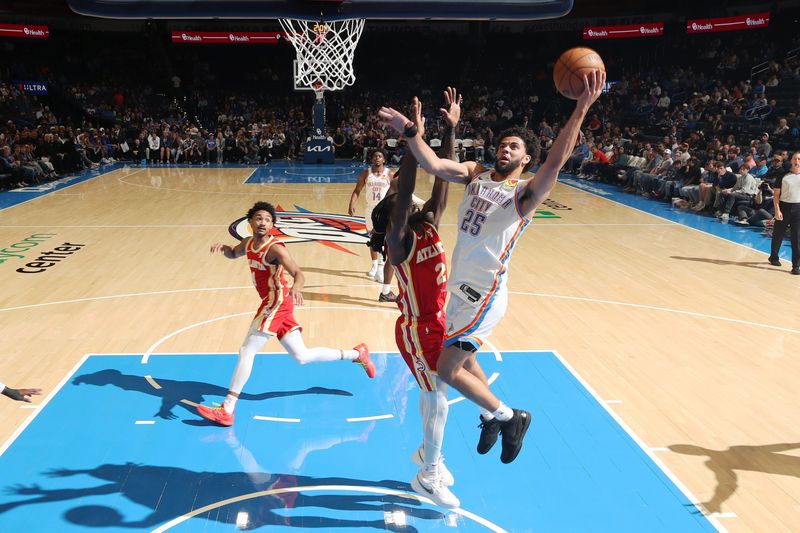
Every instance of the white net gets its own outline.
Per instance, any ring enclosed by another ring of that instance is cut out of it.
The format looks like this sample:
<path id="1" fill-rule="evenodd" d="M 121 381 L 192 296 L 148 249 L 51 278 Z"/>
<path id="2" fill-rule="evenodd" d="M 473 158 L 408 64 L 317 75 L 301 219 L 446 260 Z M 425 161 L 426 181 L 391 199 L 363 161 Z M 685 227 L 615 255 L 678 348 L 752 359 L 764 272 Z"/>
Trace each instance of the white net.
<path id="1" fill-rule="evenodd" d="M 354 53 L 364 27 L 364 19 L 352 19 L 327 22 L 318 22 L 290 19 L 280 19 L 281 25 L 288 39 L 296 49 L 297 65 L 295 72 L 295 85 L 300 86 L 313 87 L 325 91 L 340 90 L 355 83 L 353 64 Z"/>

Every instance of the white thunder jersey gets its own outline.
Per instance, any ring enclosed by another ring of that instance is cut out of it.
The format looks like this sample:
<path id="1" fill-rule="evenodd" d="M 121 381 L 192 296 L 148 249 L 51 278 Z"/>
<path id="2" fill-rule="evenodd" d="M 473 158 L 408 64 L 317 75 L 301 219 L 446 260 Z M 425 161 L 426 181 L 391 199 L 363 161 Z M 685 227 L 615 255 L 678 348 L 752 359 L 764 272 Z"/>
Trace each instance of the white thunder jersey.
<path id="1" fill-rule="evenodd" d="M 389 189 L 391 181 L 391 177 L 389 169 L 385 167 L 381 173 L 374 173 L 370 172 L 367 177 L 365 182 L 366 198 L 366 215 L 368 218 L 374 208 L 386 195 Z"/>
<path id="2" fill-rule="evenodd" d="M 475 307 L 482 307 L 499 291 L 505 291 L 508 261 L 515 245 L 530 221 L 519 210 L 519 195 L 527 181 L 511 180 L 496 182 L 491 179 L 491 169 L 479 175 L 466 186 L 466 190 L 458 209 L 458 235 L 451 261 L 451 269 L 447 287 L 449 292 Z"/>

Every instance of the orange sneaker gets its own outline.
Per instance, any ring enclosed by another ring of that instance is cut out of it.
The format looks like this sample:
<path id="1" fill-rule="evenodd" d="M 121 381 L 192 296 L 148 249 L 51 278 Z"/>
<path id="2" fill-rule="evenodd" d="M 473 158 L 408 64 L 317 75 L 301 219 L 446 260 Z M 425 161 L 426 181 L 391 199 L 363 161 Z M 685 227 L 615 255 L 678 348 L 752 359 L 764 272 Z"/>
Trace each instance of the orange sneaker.
<path id="1" fill-rule="evenodd" d="M 374 378 L 376 371 L 375 365 L 374 364 L 370 357 L 370 353 L 365 343 L 361 343 L 353 348 L 358 351 L 359 355 L 353 362 L 362 365 L 369 378 Z"/>
<path id="2" fill-rule="evenodd" d="M 197 409 L 198 414 L 204 418 L 223 426 L 232 426 L 234 422 L 234 413 L 227 413 L 223 407 L 213 408 L 198 404 Z"/>

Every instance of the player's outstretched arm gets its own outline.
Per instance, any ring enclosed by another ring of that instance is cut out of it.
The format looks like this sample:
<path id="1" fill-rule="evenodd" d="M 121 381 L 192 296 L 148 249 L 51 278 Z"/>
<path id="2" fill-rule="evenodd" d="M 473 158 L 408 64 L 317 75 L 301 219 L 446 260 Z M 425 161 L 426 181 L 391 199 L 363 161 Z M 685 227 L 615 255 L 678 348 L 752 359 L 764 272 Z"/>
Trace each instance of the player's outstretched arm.
<path id="1" fill-rule="evenodd" d="M 302 290 L 304 286 L 305 280 L 303 272 L 291 256 L 285 246 L 281 244 L 277 244 L 270 247 L 267 255 L 267 259 L 272 262 L 276 262 L 284 267 L 284 269 L 293 277 L 293 284 L 290 290 L 290 296 L 293 298 L 295 305 L 303 305 L 303 301 Z"/>
<path id="2" fill-rule="evenodd" d="M 446 107 L 440 109 L 446 124 L 441 153 L 446 154 L 448 158 L 454 161 L 458 161 L 455 151 L 456 128 L 460 119 L 462 98 L 455 88 L 449 87 L 444 92 Z M 436 175 L 431 197 L 422 209 L 429 213 L 428 221 L 438 228 L 441 217 L 446 207 L 449 189 L 449 183 Z"/>
<path id="3" fill-rule="evenodd" d="M 250 237 L 248 237 L 235 246 L 232 247 L 221 243 L 216 243 L 211 246 L 210 251 L 212 253 L 221 253 L 226 257 L 230 259 L 235 259 L 246 254 L 246 247 Z"/>
<path id="4" fill-rule="evenodd" d="M 382 121 L 400 133 L 405 135 L 407 146 L 422 167 L 430 173 L 448 181 L 466 183 L 470 180 L 472 172 L 476 166 L 475 162 L 460 163 L 446 159 L 440 159 L 435 153 L 424 141 L 418 130 L 412 137 L 405 134 L 413 132 L 414 123 L 397 110 L 387 107 L 382 107 L 378 113 Z"/>
<path id="5" fill-rule="evenodd" d="M 605 71 L 595 71 L 591 74 L 584 77 L 584 89 L 577 101 L 576 108 L 557 136 L 550 149 L 546 160 L 537 171 L 533 179 L 529 181 L 520 199 L 520 205 L 522 212 L 528 215 L 546 198 L 555 185 L 559 172 L 571 154 L 582 123 L 590 107 L 600 95 L 605 84 L 606 76 Z"/>
<path id="6" fill-rule="evenodd" d="M 351 195 L 348 208 L 348 215 L 353 216 L 355 212 L 356 202 L 359 196 L 361 191 L 365 185 L 367 176 L 368 176 L 369 172 L 368 170 L 364 170 L 360 174 L 355 187 Z"/>
<path id="7" fill-rule="evenodd" d="M 386 236 L 386 244 L 390 260 L 393 265 L 397 265 L 403 262 L 407 257 L 411 247 L 411 235 L 408 225 L 408 218 L 410 214 L 413 194 L 416 182 L 417 162 L 412 153 L 408 152 L 404 156 L 398 173 L 397 186 L 397 196 L 390 215 L 391 226 Z"/>

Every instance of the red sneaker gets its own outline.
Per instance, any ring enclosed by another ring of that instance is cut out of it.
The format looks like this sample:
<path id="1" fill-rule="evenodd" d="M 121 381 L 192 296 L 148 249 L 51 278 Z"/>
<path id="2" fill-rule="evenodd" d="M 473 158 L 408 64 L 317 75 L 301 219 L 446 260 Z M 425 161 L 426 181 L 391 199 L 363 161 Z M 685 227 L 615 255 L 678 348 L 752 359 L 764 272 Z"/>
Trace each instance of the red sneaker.
<path id="1" fill-rule="evenodd" d="M 374 378 L 376 371 L 375 365 L 374 364 L 370 357 L 370 353 L 365 343 L 362 343 L 354 347 L 355 350 L 359 352 L 359 356 L 352 362 L 362 365 L 369 378 Z"/>
<path id="2" fill-rule="evenodd" d="M 226 412 L 223 407 L 213 408 L 198 404 L 197 409 L 198 414 L 204 418 L 223 426 L 232 426 L 234 422 L 234 414 Z"/>

